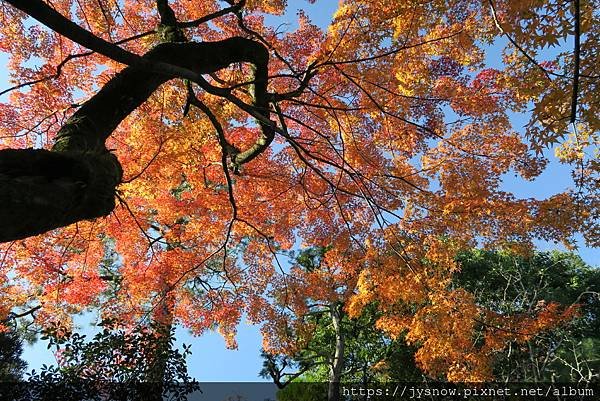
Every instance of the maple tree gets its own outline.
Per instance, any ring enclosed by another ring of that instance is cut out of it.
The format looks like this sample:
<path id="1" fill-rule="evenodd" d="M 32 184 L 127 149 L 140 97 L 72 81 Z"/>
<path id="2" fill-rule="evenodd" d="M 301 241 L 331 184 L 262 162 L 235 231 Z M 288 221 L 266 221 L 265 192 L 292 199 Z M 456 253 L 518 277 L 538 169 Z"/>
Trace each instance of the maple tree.
<path id="1" fill-rule="evenodd" d="M 300 320 L 289 321 L 290 309 L 299 317 L 310 302 L 339 303 L 350 316 L 357 316 L 365 305 L 378 300 L 382 315 L 377 325 L 395 337 L 403 333 L 420 348 L 416 359 L 427 372 L 454 380 L 481 380 L 490 377 L 490 355 L 515 339 L 523 340 L 578 313 L 550 303 L 532 315 L 502 316 L 477 305 L 469 291 L 449 286 L 458 267 L 453 255 L 476 244 L 527 252 L 535 238 L 572 244 L 580 233 L 590 246 L 598 245 L 599 184 L 597 154 L 598 2 L 585 0 L 415 1 L 341 1 L 328 29 L 321 29 L 301 11 L 296 29 L 284 33 L 268 25 L 265 15 L 285 13 L 285 1 L 193 2 L 94 0 L 4 0 L 0 5 L 0 51 L 10 53 L 9 68 L 14 86 L 2 92 L 8 99 L 0 104 L 0 240 L 3 244 L 0 269 L 0 316 L 34 316 L 36 324 L 69 320 L 72 313 L 99 306 L 105 318 L 132 322 L 149 316 L 168 325 L 181 323 L 197 334 L 216 327 L 234 347 L 236 327 L 243 314 L 262 327 L 267 351 L 293 353 L 299 346 L 288 333 L 311 330 Z M 542 150 L 554 146 L 559 161 L 573 165 L 573 188 L 543 199 L 521 199 L 503 189 L 502 180 L 510 173 L 530 181 L 542 172 L 549 158 Z M 300 244 L 327 248 L 322 269 L 311 271 L 286 266 L 278 255 Z M 525 136 L 511 125 L 510 113 L 524 113 L 530 118 Z M 486 51 L 505 44 L 499 67 L 486 65 Z M 483 348 L 473 343 L 473 332 L 482 324 L 489 328 Z"/>

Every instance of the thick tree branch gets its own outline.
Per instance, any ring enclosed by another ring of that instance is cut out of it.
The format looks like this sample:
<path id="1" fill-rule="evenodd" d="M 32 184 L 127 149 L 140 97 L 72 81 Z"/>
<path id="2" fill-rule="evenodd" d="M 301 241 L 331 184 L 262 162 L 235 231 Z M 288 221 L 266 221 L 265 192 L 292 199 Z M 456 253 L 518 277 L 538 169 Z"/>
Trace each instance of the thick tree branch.
<path id="1" fill-rule="evenodd" d="M 253 92 L 254 98 L 253 106 L 246 104 L 232 94 L 231 89 L 216 87 L 212 85 L 202 78 L 196 82 L 203 89 L 210 94 L 222 97 L 228 100 L 257 119 L 261 129 L 261 134 L 254 144 L 232 157 L 232 163 L 235 170 L 239 169 L 240 166 L 251 161 L 267 149 L 274 139 L 276 128 L 274 122 L 270 120 L 269 100 L 271 96 L 267 93 L 268 73 L 268 51 L 263 47 L 264 52 L 253 60 L 254 70 L 254 88 Z M 257 46 L 263 46 L 256 42 L 250 41 Z"/>
<path id="2" fill-rule="evenodd" d="M 187 40 L 181 29 L 178 26 L 178 22 L 175 13 L 168 3 L 168 0 L 156 0 L 157 6 L 161 21 L 158 30 L 161 42 L 186 42 Z"/>
<path id="3" fill-rule="evenodd" d="M 84 141 L 80 148 L 87 149 L 99 147 L 103 148 L 104 142 L 122 120 L 145 101 L 160 85 L 172 78 L 135 66 L 131 66 L 126 68 L 109 81 L 98 93 L 87 102 L 70 118 L 65 127 L 60 130 L 55 147 L 63 150 L 60 143 L 64 137 L 76 136 L 78 141 Z M 217 71 L 237 62 L 247 62 L 257 65 L 257 74 L 264 78 L 256 86 L 256 107 L 261 108 L 266 107 L 266 71 L 268 60 L 266 49 L 260 44 L 251 40 L 242 38 L 230 38 L 219 42 L 189 43 L 165 43 L 157 46 L 142 57 L 148 60 L 159 60 L 197 72 L 198 75 Z M 247 109 L 253 108 L 227 95 L 228 99 Z M 223 92 L 216 92 L 208 88 L 212 92 L 223 97 Z M 70 147 L 76 146 L 71 142 Z M 206 82 L 203 78 L 200 82 Z"/>
<path id="4" fill-rule="evenodd" d="M 0 242 L 6 242 L 38 234 L 82 220 L 105 216 L 113 210 L 115 205 L 114 192 L 122 177 L 122 171 L 117 159 L 106 150 L 104 143 L 121 121 L 144 102 L 159 85 L 173 77 L 156 73 L 138 65 L 126 68 L 109 81 L 102 89 L 76 112 L 59 131 L 52 151 L 28 149 L 24 150 L 0 150 L 0 222 Z M 254 105 L 247 105 L 229 94 L 226 98 L 260 118 L 264 133 L 256 146 L 251 147 L 238 162 L 243 163 L 255 157 L 267 147 L 274 134 L 268 127 L 267 76 L 268 51 L 261 44 L 245 38 L 232 38 L 217 42 L 195 43 L 162 43 L 142 57 L 149 62 L 159 60 L 192 71 L 199 76 L 222 69 L 233 63 L 244 62 L 252 63 L 256 68 L 255 100 Z"/>
<path id="5" fill-rule="evenodd" d="M 199 74 L 184 68 L 158 61 L 153 62 L 148 59 L 127 51 L 105 40 L 82 28 L 59 13 L 40 0 L 4 0 L 14 7 L 24 12 L 56 32 L 79 44 L 107 57 L 113 60 L 127 65 L 134 66 L 171 77 L 179 77 L 195 81 L 199 78 Z"/>
<path id="6" fill-rule="evenodd" d="M 161 25 L 173 26 L 177 26 L 177 20 L 175 14 L 173 10 L 169 5 L 167 0 L 157 0 L 157 9 L 159 13 L 161 20 Z"/>
<path id="7" fill-rule="evenodd" d="M 142 62 L 141 57 L 135 55 L 98 37 L 69 20 L 40 0 L 4 0 L 8 3 L 32 17 L 56 32 L 87 48 L 92 49 L 116 61 L 130 65 L 137 64 Z"/>
<path id="8" fill-rule="evenodd" d="M 225 65 L 219 64 L 220 52 L 227 51 L 226 56 L 231 54 L 231 49 L 222 49 L 216 48 L 213 53 L 205 54 L 205 61 L 215 58 L 217 68 L 198 71 L 180 63 L 181 57 L 167 58 L 157 56 L 153 53 L 161 53 L 158 47 L 143 57 L 129 52 L 96 36 L 92 33 L 80 27 L 57 12 L 40 0 L 5 0 L 10 4 L 33 17 L 53 30 L 74 41 L 114 60 L 150 72 L 164 76 L 161 83 L 171 78 L 177 77 L 184 78 L 197 83 L 206 91 L 215 95 L 225 97 L 230 101 L 259 120 L 263 134 L 252 147 L 238 156 L 237 163 L 241 165 L 252 160 L 269 146 L 274 137 L 273 124 L 269 119 L 268 96 L 266 88 L 268 80 L 268 70 L 267 66 L 269 55 L 265 47 L 249 39 L 237 38 L 231 38 L 238 47 L 240 58 L 231 60 Z M 252 62 L 255 67 L 254 109 L 229 93 L 227 90 L 210 85 L 201 75 L 224 68 L 232 62 Z M 163 9 L 166 19 L 175 18 L 167 16 L 168 12 Z"/>

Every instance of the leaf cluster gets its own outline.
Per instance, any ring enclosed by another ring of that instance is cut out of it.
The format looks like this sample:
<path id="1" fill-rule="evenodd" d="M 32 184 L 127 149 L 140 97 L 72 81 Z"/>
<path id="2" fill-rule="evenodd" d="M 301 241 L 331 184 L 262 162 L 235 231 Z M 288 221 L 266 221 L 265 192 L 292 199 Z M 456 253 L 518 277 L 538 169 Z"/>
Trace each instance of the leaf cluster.
<path id="1" fill-rule="evenodd" d="M 139 326 L 127 329 L 114 327 L 108 322 L 103 322 L 101 331 L 88 340 L 85 335 L 67 332 L 58 324 L 50 325 L 42 338 L 49 340 L 48 348 L 56 348 L 58 366 L 43 365 L 41 371 L 32 371 L 28 376 L 27 382 L 13 389 L 21 394 L 19 400 L 112 400 L 135 401 L 159 399 L 178 400 L 185 400 L 187 395 L 198 389 L 198 383 L 190 377 L 187 370 L 186 359 L 190 354 L 190 349 L 184 345 L 183 352 L 173 348 L 174 342 L 174 329 L 169 329 L 159 325 Z M 157 365 L 161 369 L 159 382 L 152 374 Z"/>

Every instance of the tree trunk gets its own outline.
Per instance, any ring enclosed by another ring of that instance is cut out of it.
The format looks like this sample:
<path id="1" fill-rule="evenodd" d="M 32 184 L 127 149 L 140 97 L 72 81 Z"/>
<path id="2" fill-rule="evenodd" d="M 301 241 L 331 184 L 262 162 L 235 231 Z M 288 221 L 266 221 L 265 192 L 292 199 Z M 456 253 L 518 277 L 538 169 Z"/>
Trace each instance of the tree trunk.
<path id="1" fill-rule="evenodd" d="M 122 170 L 117 158 L 106 149 L 105 141 L 124 118 L 138 107 L 163 83 L 176 76 L 161 75 L 141 67 L 127 67 L 113 78 L 94 96 L 77 111 L 58 132 L 52 151 L 35 149 L 10 149 L 0 150 L 0 242 L 8 242 L 39 234 L 83 220 L 106 216 L 115 208 L 115 189 L 122 179 Z M 259 107 L 266 107 L 266 75 L 269 54 L 265 46 L 248 39 L 235 37 L 217 42 L 191 43 L 162 43 L 144 55 L 144 59 L 161 62 L 189 69 L 201 74 L 213 72 L 222 69 L 235 62 L 252 62 L 260 72 L 255 82 Z"/>
<path id="2" fill-rule="evenodd" d="M 172 318 L 169 322 L 162 322 L 154 326 L 156 338 L 152 348 L 151 355 L 149 355 L 148 368 L 144 383 L 147 397 L 147 401 L 162 401 L 165 390 L 166 381 L 171 379 L 166 376 L 168 366 L 169 354 L 171 350 L 170 334 L 173 326 Z"/>
<path id="3" fill-rule="evenodd" d="M 158 303 L 152 312 L 152 329 L 155 330 L 155 342 L 149 357 L 147 374 L 145 379 L 150 390 L 152 388 L 152 394 L 149 394 L 148 401 L 158 401 L 162 400 L 164 390 L 168 380 L 174 380 L 167 375 L 168 363 L 172 345 L 171 342 L 171 332 L 174 322 L 173 310 L 174 306 L 174 299 L 171 291 L 172 287 L 167 281 L 163 273 L 160 278 L 161 287 L 160 292 L 160 297 Z"/>
<path id="4" fill-rule="evenodd" d="M 0 151 L 0 243 L 35 235 L 80 221 L 108 215 L 115 207 L 114 190 L 121 179 L 121 167 L 116 157 L 107 151 L 101 153 L 59 152 L 37 149 L 28 149 L 20 150 L 6 149 Z"/>
<path id="5" fill-rule="evenodd" d="M 333 303 L 330 307 L 330 313 L 335 333 L 335 348 L 332 363 L 331 361 L 328 389 L 328 401 L 340 401 L 340 383 L 344 365 L 345 338 L 341 328 L 342 320 L 342 316 L 341 305 L 338 303 Z"/>

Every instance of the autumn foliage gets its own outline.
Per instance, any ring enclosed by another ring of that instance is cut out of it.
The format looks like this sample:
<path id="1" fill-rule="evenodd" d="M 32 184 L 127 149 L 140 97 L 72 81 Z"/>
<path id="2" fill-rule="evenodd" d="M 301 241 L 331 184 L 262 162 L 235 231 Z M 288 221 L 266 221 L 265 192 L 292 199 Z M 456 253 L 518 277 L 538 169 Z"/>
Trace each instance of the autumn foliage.
<path id="1" fill-rule="evenodd" d="M 392 337 L 403 336 L 420 348 L 416 355 L 419 366 L 430 375 L 456 381 L 476 381 L 490 378 L 489 359 L 511 341 L 522 341 L 577 314 L 576 307 L 564 310 L 548 303 L 529 315 L 501 316 L 478 306 L 469 292 L 450 286 L 457 252 L 476 246 L 512 249 L 526 254 L 536 239 L 560 242 L 569 248 L 580 234 L 591 247 L 600 244 L 598 221 L 598 28 L 597 2 L 584 0 L 410 1 L 341 1 L 329 27 L 319 27 L 300 11 L 296 26 L 284 32 L 270 24 L 268 15 L 286 13 L 285 1 L 248 0 L 220 13 L 222 1 L 171 1 L 178 28 L 188 42 L 214 42 L 234 37 L 251 39 L 269 51 L 266 111 L 256 100 L 256 66 L 236 62 L 203 76 L 204 82 L 169 79 L 113 130 L 105 145 L 123 165 L 123 179 L 116 192 L 117 206 L 108 217 L 84 221 L 28 239 L 3 244 L 0 253 L 0 317 L 34 308 L 35 322 L 69 321 L 72 313 L 98 307 L 104 317 L 130 322 L 155 316 L 166 304 L 172 319 L 198 334 L 216 328 L 234 348 L 236 328 L 243 316 L 262 327 L 266 350 L 292 353 L 311 332 L 299 317 L 314 303 L 340 301 L 351 316 L 376 301 L 384 314 L 377 326 Z M 12 88 L 3 92 L 0 105 L 0 148 L 51 148 L 56 134 L 68 118 L 126 66 L 44 27 L 4 1 L 0 5 L 0 50 L 10 54 L 8 66 Z M 51 7 L 96 36 L 140 56 L 166 40 L 157 5 L 164 1 L 52 0 Z M 518 197 L 505 188 L 509 176 L 525 185 L 539 176 L 553 157 L 573 167 L 573 187 L 543 199 Z M 281 255 L 297 247 L 327 247 L 322 266 L 312 271 L 289 265 Z M 251 148 L 271 129 L 275 139 L 250 160 L 237 163 L 236 156 Z M 484 341 L 475 341 L 473 332 L 484 329 Z"/>

